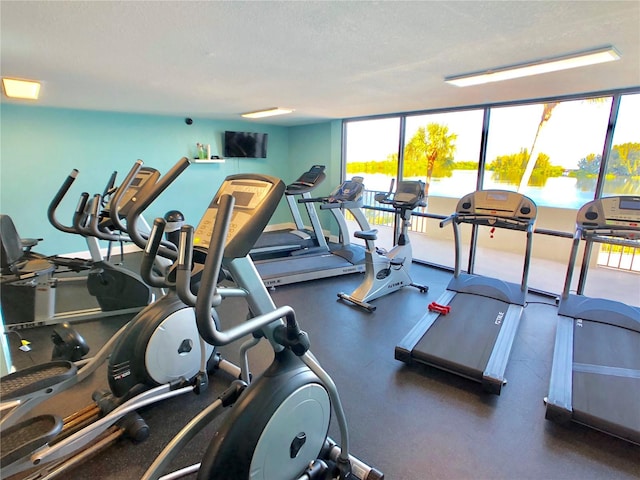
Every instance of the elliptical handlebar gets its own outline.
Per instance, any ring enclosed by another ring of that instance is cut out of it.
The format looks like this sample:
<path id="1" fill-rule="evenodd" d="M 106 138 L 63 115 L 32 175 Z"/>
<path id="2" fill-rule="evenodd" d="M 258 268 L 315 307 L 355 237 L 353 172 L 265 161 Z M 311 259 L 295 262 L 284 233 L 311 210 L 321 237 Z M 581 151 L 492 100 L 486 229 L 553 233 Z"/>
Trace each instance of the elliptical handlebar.
<path id="1" fill-rule="evenodd" d="M 216 326 L 211 319 L 211 309 L 220 304 L 221 298 L 217 292 L 218 274 L 222 264 L 224 250 L 235 203 L 235 198 L 231 195 L 226 194 L 219 197 L 218 210 L 212 232 L 198 296 L 197 295 L 195 309 L 198 329 L 203 339 L 214 346 L 223 345 L 233 340 L 226 341 L 222 343 L 216 343 L 225 340 L 220 336 Z M 192 252 L 192 243 L 188 248 Z M 183 258 L 183 268 L 186 266 Z"/>
<path id="2" fill-rule="evenodd" d="M 71 228 L 69 233 L 72 233 L 80 235 L 85 236 L 84 230 L 85 226 L 84 224 L 86 220 L 86 212 L 88 207 L 89 199 L 89 195 L 87 192 L 83 192 L 80 196 L 76 209 L 73 215 L 72 223 L 73 227 Z"/>
<path id="3" fill-rule="evenodd" d="M 252 334 L 272 323 L 286 318 L 288 327 L 297 328 L 294 311 L 290 306 L 281 307 L 267 313 L 255 317 L 225 331 L 219 330 L 211 315 L 212 308 L 220 304 L 221 298 L 217 291 L 218 276 L 224 255 L 224 249 L 235 202 L 234 196 L 225 193 L 219 198 L 218 211 L 212 233 L 195 307 L 196 321 L 200 335 L 208 343 L 215 346 L 226 345 L 244 336 Z M 186 256 L 180 255 L 183 264 L 178 266 L 186 271 L 189 266 L 185 263 Z M 184 248 L 191 249 L 191 245 L 187 245 L 185 240 L 181 252 Z"/>
<path id="4" fill-rule="evenodd" d="M 100 239 L 107 240 L 129 240 L 119 235 L 108 233 L 100 229 L 99 213 L 105 196 L 110 194 L 113 190 L 117 174 L 115 170 L 111 175 L 105 187 L 103 195 L 96 194 L 90 202 L 89 195 L 86 191 L 81 194 L 72 218 L 72 226 L 63 225 L 57 218 L 56 212 L 60 204 L 79 174 L 78 169 L 73 169 L 64 181 L 52 200 L 47 211 L 47 216 L 50 223 L 57 229 L 65 233 L 77 234 L 84 236 L 94 236 Z M 126 231 L 126 228 L 120 223 L 114 224 L 120 231 Z M 111 203 L 116 206 L 115 198 Z M 95 228 L 90 224 L 95 223 Z"/>
<path id="5" fill-rule="evenodd" d="M 131 241 L 128 237 L 109 231 L 106 226 L 102 228 L 100 226 L 100 214 L 102 203 L 102 197 L 100 194 L 96 194 L 88 205 L 87 226 L 81 228 L 81 233 L 86 236 L 91 236 L 102 240 L 111 241 Z"/>
<path id="6" fill-rule="evenodd" d="M 52 200 L 47 210 L 47 217 L 52 226 L 62 232 L 76 234 L 80 233 L 76 231 L 73 226 L 67 226 L 60 223 L 56 216 L 56 211 L 62 200 L 77 177 L 78 173 L 79 173 L 77 169 L 73 169 L 64 181 Z M 83 206 L 81 211 L 84 211 L 84 204 Z"/>
<path id="7" fill-rule="evenodd" d="M 115 186 L 115 184 L 117 176 L 117 171 L 113 171 L 111 175 L 108 182 L 105 187 L 102 194 L 102 201 L 103 201 L 117 190 Z"/>
<path id="8" fill-rule="evenodd" d="M 135 177 L 142 167 L 144 161 L 138 159 L 132 167 L 122 183 L 117 189 L 111 199 L 111 206 L 109 214 L 111 221 L 116 228 L 121 231 L 127 231 L 127 229 L 120 219 L 119 214 L 119 209 L 120 203 L 127 189 Z"/>
<path id="9" fill-rule="evenodd" d="M 154 270 L 154 265 L 165 228 L 166 222 L 163 218 L 156 218 L 152 227 L 147 244 L 144 249 L 140 269 L 140 274 L 145 283 L 153 287 L 162 288 L 172 286 L 167 277 L 156 274 Z"/>
<path id="10" fill-rule="evenodd" d="M 193 259 L 193 242 L 194 228 L 190 225 L 185 225 L 181 227 L 179 239 L 177 267 L 176 272 L 176 291 L 180 299 L 187 305 L 195 307 L 198 298 L 192 292 L 190 288 L 191 282 L 191 267 Z"/>
<path id="11" fill-rule="evenodd" d="M 127 231 L 132 241 L 141 249 L 145 249 L 147 241 L 137 229 L 137 221 L 141 214 L 190 164 L 188 157 L 182 157 L 151 189 L 147 197 L 138 200 L 131 209 L 126 217 Z M 177 251 L 171 249 L 163 245 L 159 245 L 158 254 L 166 258 L 173 260 L 177 259 Z M 123 188 L 127 189 L 128 185 Z"/>

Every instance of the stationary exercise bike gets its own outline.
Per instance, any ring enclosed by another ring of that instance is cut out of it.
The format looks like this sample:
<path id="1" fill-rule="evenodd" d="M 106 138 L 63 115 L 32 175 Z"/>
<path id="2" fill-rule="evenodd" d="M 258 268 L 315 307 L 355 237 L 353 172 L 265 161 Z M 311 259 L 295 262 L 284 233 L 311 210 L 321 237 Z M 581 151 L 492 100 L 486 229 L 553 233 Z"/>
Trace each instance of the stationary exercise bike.
<path id="1" fill-rule="evenodd" d="M 354 232 L 354 237 L 364 239 L 366 244 L 365 259 L 365 278 L 359 287 L 351 294 L 338 293 L 338 297 L 370 312 L 374 312 L 376 308 L 368 302 L 398 290 L 406 286 L 413 286 L 423 293 L 428 292 L 428 287 L 413 283 L 409 273 L 412 261 L 412 250 L 408 233 L 412 211 L 419 206 L 426 206 L 424 189 L 425 185 L 422 181 L 399 181 L 396 191 L 392 194 L 395 181 L 392 180 L 389 192 L 376 194 L 374 199 L 379 203 L 391 205 L 402 220 L 401 232 L 396 245 L 388 253 L 376 247 L 377 229 Z"/>
<path id="2" fill-rule="evenodd" d="M 196 326 L 194 310 L 178 300 L 170 270 L 164 276 L 153 273 L 154 259 L 145 254 L 141 267 L 142 275 L 157 286 L 170 286 L 167 296 L 146 307 L 130 322 L 119 330 L 93 358 L 78 364 L 62 361 L 35 366 L 1 378 L 2 398 L 0 409 L 4 414 L 0 423 L 2 439 L 2 455 L 0 459 L 3 475 L 9 476 L 38 465 L 44 465 L 47 472 L 61 473 L 94 452 L 98 448 L 109 444 L 125 432 L 140 442 L 148 435 L 148 429 L 135 410 L 156 402 L 206 387 L 206 372 L 217 367 L 225 370 L 235 377 L 239 376 L 239 369 L 218 357 L 212 347 L 201 340 Z M 93 398 L 96 403 L 64 420 L 54 415 L 44 415 L 17 422 L 40 403 L 82 381 L 107 360 L 110 392 L 95 392 Z M 164 176 L 147 189 L 130 198 L 133 203 L 127 217 L 128 233 L 136 232 L 134 236 L 141 236 L 136 227 L 140 213 L 188 167 L 190 161 L 184 157 Z M 85 220 L 91 231 L 97 229 L 99 196 L 94 197 L 93 209 Z M 137 162 L 121 187 L 125 189 L 136 184 L 141 162 Z M 77 453 L 76 457 L 52 468 L 49 463 Z M 167 257 L 177 252 L 163 245 Z M 118 203 L 114 201 L 113 216 L 118 214 Z M 129 426 L 119 425 L 126 420 Z"/>
<path id="3" fill-rule="evenodd" d="M 222 426 L 213 437 L 201 463 L 170 475 L 170 479 L 198 471 L 198 479 L 235 480 L 243 479 L 262 480 L 323 479 L 330 478 L 372 480 L 384 479 L 382 473 L 366 465 L 348 454 L 348 433 L 345 417 L 335 385 L 310 352 L 307 335 L 299 327 L 291 307 L 276 308 L 257 272 L 248 254 L 276 207 L 284 189 L 283 181 L 264 175 L 234 175 L 226 178 L 194 233 L 193 227 L 182 226 L 178 272 L 178 292 L 185 302 L 195 305 L 198 330 L 207 343 L 217 346 L 225 345 L 244 337 L 250 337 L 242 346 L 243 369 L 242 380 L 236 381 L 212 404 L 190 422 L 167 446 L 142 478 L 155 480 L 191 439 L 226 407 L 233 405 Z M 247 321 L 223 331 L 218 326 L 216 317 L 210 313 L 227 297 L 242 297 L 247 300 L 250 316 Z M 274 351 L 275 358 L 263 375 L 249 382 L 247 350 L 261 339 L 266 337 Z M 201 256 L 202 249 L 208 250 L 197 297 L 188 289 L 193 261 Z M 327 436 L 332 405 L 339 425 L 341 437 L 340 447 Z M 221 269 L 236 283 L 235 287 L 218 287 L 218 276 Z M 154 240 L 162 233 L 154 228 L 147 251 L 154 251 Z"/>

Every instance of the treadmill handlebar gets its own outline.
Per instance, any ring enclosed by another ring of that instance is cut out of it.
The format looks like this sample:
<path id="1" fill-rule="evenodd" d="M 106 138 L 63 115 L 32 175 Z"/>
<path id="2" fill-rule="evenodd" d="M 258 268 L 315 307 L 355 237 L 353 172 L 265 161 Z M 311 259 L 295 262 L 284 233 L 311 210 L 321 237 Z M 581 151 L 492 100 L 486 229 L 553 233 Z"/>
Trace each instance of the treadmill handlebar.
<path id="1" fill-rule="evenodd" d="M 450 215 L 444 219 L 439 223 L 440 228 L 444 228 L 447 225 L 453 221 L 456 216 L 456 214 L 451 214 L 453 215 Z"/>
<path id="2" fill-rule="evenodd" d="M 478 225 L 483 225 L 502 228 L 522 230 L 533 230 L 534 219 L 528 218 L 521 219 L 517 218 L 507 218 L 493 215 L 473 214 L 460 214 L 456 213 L 441 222 L 441 227 L 454 220 L 457 223 L 466 223 Z"/>

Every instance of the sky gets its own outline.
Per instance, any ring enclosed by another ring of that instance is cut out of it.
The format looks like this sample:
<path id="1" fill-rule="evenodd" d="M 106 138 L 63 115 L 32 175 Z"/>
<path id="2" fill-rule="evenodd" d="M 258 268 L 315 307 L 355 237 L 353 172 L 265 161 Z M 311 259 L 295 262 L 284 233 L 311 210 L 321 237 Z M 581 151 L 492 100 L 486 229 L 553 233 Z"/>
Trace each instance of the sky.
<path id="1" fill-rule="evenodd" d="M 553 111 L 551 117 L 542 130 L 537 142 L 537 150 L 549 155 L 552 164 L 569 169 L 576 168 L 579 160 L 591 153 L 602 154 L 612 99 L 608 97 L 605 102 L 597 103 L 581 100 L 562 102 Z M 499 155 L 517 153 L 523 148 L 530 150 L 542 113 L 542 104 L 494 108 L 491 112 L 487 156 L 489 162 Z M 347 161 L 385 160 L 388 154 L 397 152 L 399 140 L 399 118 L 390 118 L 349 123 L 347 129 Z M 457 134 L 455 161 L 477 161 L 482 123 L 482 110 L 466 111 L 408 117 L 406 139 L 410 139 L 418 128 L 431 122 L 446 124 L 449 128 L 449 132 Z M 613 145 L 630 142 L 640 142 L 640 94 L 623 96 L 614 135 Z"/>

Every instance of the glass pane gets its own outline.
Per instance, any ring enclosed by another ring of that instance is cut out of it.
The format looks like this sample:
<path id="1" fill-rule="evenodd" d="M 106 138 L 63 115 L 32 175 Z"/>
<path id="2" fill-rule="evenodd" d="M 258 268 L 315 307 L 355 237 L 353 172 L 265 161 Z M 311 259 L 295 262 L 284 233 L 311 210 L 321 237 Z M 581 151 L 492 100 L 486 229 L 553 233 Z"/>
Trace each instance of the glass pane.
<path id="1" fill-rule="evenodd" d="M 400 127 L 400 120 L 398 116 L 393 118 L 346 122 L 346 174 L 347 178 L 358 175 L 364 177 L 364 184 L 368 190 L 387 191 L 389 187 L 391 179 L 396 178 L 397 173 Z"/>
<path id="2" fill-rule="evenodd" d="M 403 174 L 403 178 L 421 180 L 427 183 L 428 206 L 417 210 L 447 216 L 454 212 L 458 199 L 464 195 L 476 189 L 483 119 L 483 110 L 469 110 L 463 111 L 413 116 L 406 118 Z M 451 227 L 440 229 L 438 220 L 415 217 L 412 220 L 412 231 L 411 238 L 415 258 L 437 264 L 453 267 L 454 263 L 453 237 Z M 463 256 L 462 263 L 465 267 L 467 263 L 469 235 L 463 235 L 461 252 Z"/>
<path id="3" fill-rule="evenodd" d="M 362 176 L 365 188 L 364 201 L 365 206 L 381 206 L 374 201 L 375 193 L 388 191 L 392 179 L 397 178 L 398 164 L 398 155 L 400 132 L 400 117 L 346 122 L 345 127 L 345 158 L 346 178 L 349 179 L 354 176 Z M 379 245 L 391 248 L 393 244 L 393 214 L 366 209 L 364 213 L 372 228 L 387 224 L 388 228 L 379 228 Z M 363 244 L 362 240 L 353 238 L 353 232 L 360 229 L 351 216 L 346 214 L 352 243 Z"/>
<path id="4" fill-rule="evenodd" d="M 622 95 L 619 110 L 614 132 L 612 146 L 606 172 L 603 196 L 616 195 L 640 195 L 640 94 L 633 95 Z"/>
<path id="5" fill-rule="evenodd" d="M 532 198 L 538 207 L 536 228 L 572 233 L 574 229 L 576 212 L 580 206 L 594 198 L 596 178 L 584 174 L 585 169 L 592 168 L 593 159 L 602 154 L 611 109 L 612 97 L 495 108 L 491 108 L 485 172 L 483 183 L 483 189 L 495 188 L 518 191 Z M 535 235 L 529 282 L 530 287 L 556 293 L 562 291 L 566 267 L 571 245 L 571 240 L 545 235 Z M 505 272 L 520 272 L 522 267 L 521 255 L 508 262 L 508 256 L 500 257 L 500 264 Z M 478 246 L 486 246 L 481 235 Z M 499 247 L 496 236 L 491 243 Z M 498 250 L 510 251 L 506 245 Z M 478 254 L 478 266 L 483 263 Z"/>
<path id="6" fill-rule="evenodd" d="M 519 191 L 533 199 L 538 206 L 546 206 L 576 209 L 594 197 L 595 179 L 584 181 L 586 165 L 592 165 L 592 158 L 602 154 L 610 112 L 612 97 L 497 108 L 491 109 L 484 188 L 498 188 Z"/>
<path id="7" fill-rule="evenodd" d="M 614 131 L 612 145 L 603 186 L 603 196 L 622 195 L 640 195 L 640 94 L 622 95 Z M 594 244 L 585 291 L 585 295 L 615 299 L 636 306 L 640 306 L 640 248 Z M 599 168 L 601 155 L 594 160 L 593 168 Z M 594 177 L 591 170 L 588 179 Z"/>

